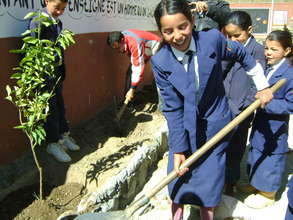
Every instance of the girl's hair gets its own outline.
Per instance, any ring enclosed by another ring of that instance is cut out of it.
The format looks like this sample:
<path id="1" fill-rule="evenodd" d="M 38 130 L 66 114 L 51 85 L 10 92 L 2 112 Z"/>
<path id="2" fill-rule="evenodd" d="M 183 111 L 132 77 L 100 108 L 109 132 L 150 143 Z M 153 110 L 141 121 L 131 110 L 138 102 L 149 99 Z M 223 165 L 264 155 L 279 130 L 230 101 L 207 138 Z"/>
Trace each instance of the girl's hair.
<path id="1" fill-rule="evenodd" d="M 292 40 L 292 36 L 290 32 L 285 30 L 274 30 L 276 31 L 272 31 L 267 37 L 266 40 L 273 41 L 278 41 L 284 49 L 289 48 L 291 48 L 291 51 L 286 57 L 290 58 L 291 64 L 292 66 L 293 64 L 293 51 Z"/>
<path id="2" fill-rule="evenodd" d="M 182 13 L 188 20 L 192 22 L 193 19 L 190 6 L 188 5 L 188 1 L 184 0 L 161 0 L 161 1 L 156 7 L 155 12 L 154 10 L 154 15 L 158 29 L 161 30 L 161 25 L 160 20 L 162 16 L 167 15 L 173 15 L 178 13 Z"/>
<path id="3" fill-rule="evenodd" d="M 252 26 L 252 21 L 250 16 L 247 12 L 243 11 L 234 11 L 229 14 L 229 15 L 225 20 L 224 26 L 225 25 L 232 24 L 237 26 L 243 30 L 248 30 L 249 27 Z"/>

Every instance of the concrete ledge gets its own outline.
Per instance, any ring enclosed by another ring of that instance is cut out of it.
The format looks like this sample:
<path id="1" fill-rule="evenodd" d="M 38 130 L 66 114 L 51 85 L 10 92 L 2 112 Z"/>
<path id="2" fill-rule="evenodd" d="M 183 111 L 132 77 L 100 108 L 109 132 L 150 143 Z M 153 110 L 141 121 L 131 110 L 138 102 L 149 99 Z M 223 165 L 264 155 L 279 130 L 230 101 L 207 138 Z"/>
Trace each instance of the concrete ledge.
<path id="1" fill-rule="evenodd" d="M 80 203 L 77 209 L 78 214 L 82 212 L 90 207 L 94 206 L 94 211 L 100 211 L 105 212 L 111 210 L 116 210 L 123 209 L 135 198 L 136 194 L 140 192 L 143 188 L 149 178 L 150 178 L 151 174 L 156 168 L 158 161 L 160 161 L 164 154 L 167 150 L 167 128 L 166 124 L 163 124 L 161 130 L 156 133 L 154 139 L 148 142 L 146 142 L 138 149 L 126 168 L 123 170 L 116 176 L 111 179 L 101 188 L 87 196 L 87 198 L 83 199 Z"/>

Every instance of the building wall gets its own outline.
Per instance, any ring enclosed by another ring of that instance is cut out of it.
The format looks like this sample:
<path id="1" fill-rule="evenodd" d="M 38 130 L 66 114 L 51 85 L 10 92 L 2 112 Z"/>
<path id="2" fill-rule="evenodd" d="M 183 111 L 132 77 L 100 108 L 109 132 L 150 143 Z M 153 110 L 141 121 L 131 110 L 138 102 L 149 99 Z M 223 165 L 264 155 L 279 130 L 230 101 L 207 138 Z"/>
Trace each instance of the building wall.
<path id="1" fill-rule="evenodd" d="M 293 18 L 293 2 L 286 2 L 282 3 L 278 2 L 276 3 L 274 3 L 273 10 L 276 11 L 287 11 L 288 13 L 287 20 L 287 24 L 289 25 Z M 270 3 L 232 3 L 230 4 L 231 8 L 269 8 L 271 11 L 272 7 L 272 4 Z"/>
<path id="2" fill-rule="evenodd" d="M 17 56 L 15 55 L 9 54 L 9 50 L 13 48 L 19 48 L 20 44 L 19 40 L 16 38 L 9 39 L 0 39 L 0 67 L 1 65 L 0 74 L 0 102 L 1 110 L 0 122 L 0 159 L 1 163 L 9 162 L 12 159 L 17 157 L 21 155 L 25 148 L 27 148 L 28 144 L 27 140 L 20 130 L 18 131 L 12 128 L 18 123 L 17 111 L 15 107 L 10 103 L 4 99 L 6 94 L 5 85 L 13 83 L 9 78 L 9 74 L 14 66 L 16 65 Z"/>
<path id="3" fill-rule="evenodd" d="M 283 29 L 285 25 L 276 24 L 274 21 L 278 20 L 277 17 L 279 15 L 275 14 L 281 11 L 286 11 L 287 13 L 287 20 L 285 21 L 284 22 L 288 28 L 292 31 L 293 31 L 293 2 L 275 2 L 272 8 L 272 2 L 268 3 L 261 3 L 253 2 L 247 3 L 248 1 L 245 2 L 241 1 L 241 3 L 230 3 L 230 7 L 232 8 L 239 9 L 243 8 L 244 9 L 268 9 L 268 24 L 267 33 L 261 33 L 261 34 L 254 32 L 254 35 L 259 42 L 263 42 L 267 35 L 267 34 L 273 30 L 279 29 Z"/>

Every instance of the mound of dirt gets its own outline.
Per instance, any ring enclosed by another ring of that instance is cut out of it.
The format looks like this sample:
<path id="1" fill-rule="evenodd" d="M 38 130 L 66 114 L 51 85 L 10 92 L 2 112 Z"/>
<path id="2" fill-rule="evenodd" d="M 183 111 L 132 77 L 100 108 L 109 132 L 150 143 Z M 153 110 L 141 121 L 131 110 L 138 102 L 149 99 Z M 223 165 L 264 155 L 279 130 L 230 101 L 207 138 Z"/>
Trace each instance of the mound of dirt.
<path id="1" fill-rule="evenodd" d="M 90 120 L 72 129 L 71 134 L 82 149 L 76 152 L 68 152 L 72 158 L 72 162 L 68 164 L 60 163 L 56 162 L 52 157 L 46 153 L 43 147 L 38 148 L 38 154 L 42 165 L 44 169 L 44 181 L 46 182 L 44 190 L 45 200 L 38 200 L 36 195 L 39 190 L 37 185 L 27 187 L 11 194 L 0 203 L 0 220 L 55 220 L 61 214 L 68 210 L 74 210 L 77 206 L 83 196 L 88 192 L 92 191 L 106 183 L 109 178 L 117 174 L 127 165 L 130 158 L 141 144 L 153 138 L 153 134 L 159 129 L 164 119 L 161 113 L 156 111 L 157 105 L 157 100 L 156 89 L 152 86 L 146 86 L 136 95 L 136 99 L 128 107 L 122 117 L 121 121 L 117 124 L 114 119 L 117 108 L 113 105 Z"/>

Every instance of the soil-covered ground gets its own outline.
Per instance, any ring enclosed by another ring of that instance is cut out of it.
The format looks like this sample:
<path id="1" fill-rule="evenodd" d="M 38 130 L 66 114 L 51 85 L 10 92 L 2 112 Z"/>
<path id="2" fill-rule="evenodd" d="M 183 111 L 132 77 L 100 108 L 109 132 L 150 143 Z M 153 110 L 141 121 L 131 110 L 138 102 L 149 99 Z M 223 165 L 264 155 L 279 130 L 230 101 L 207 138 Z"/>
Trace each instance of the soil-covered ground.
<path id="1" fill-rule="evenodd" d="M 108 178 L 117 174 L 126 166 L 130 158 L 136 150 L 142 143 L 151 139 L 155 131 L 159 129 L 164 119 L 161 113 L 157 111 L 157 97 L 155 88 L 152 86 L 147 86 L 138 92 L 134 101 L 126 109 L 118 124 L 115 120 L 115 116 L 120 106 L 111 105 L 109 108 L 98 114 L 90 120 L 76 127 L 71 130 L 72 135 L 82 149 L 77 152 L 68 152 L 72 158 L 71 162 L 67 164 L 57 162 L 49 155 L 45 151 L 45 147 L 38 147 L 38 154 L 44 170 L 44 200 L 37 199 L 39 190 L 37 179 L 35 184 L 12 193 L 5 198 L 0 204 L 0 220 L 56 220 L 58 216 L 66 211 L 76 209 L 82 197 L 106 183 Z"/>

